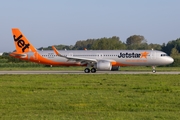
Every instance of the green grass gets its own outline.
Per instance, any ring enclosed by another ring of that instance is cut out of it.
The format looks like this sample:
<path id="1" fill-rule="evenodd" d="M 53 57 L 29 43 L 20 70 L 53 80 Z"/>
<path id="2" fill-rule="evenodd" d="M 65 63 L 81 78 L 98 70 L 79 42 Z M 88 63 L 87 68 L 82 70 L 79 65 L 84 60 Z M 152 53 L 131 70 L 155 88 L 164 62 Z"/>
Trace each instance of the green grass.
<path id="1" fill-rule="evenodd" d="M 135 75 L 112 75 L 108 74 L 100 75 L 96 74 L 76 75 L 71 74 L 65 75 L 58 75 L 49 74 L 45 75 L 0 75 L 0 119 L 6 120 L 10 119 L 17 120 L 23 119 L 24 120 L 38 120 L 42 119 L 53 120 L 64 120 L 71 119 L 80 120 L 78 119 L 87 120 L 151 120 L 168 119 L 175 120 L 180 119 L 180 75 L 154 75 L 149 74 Z"/>
<path id="2" fill-rule="evenodd" d="M 33 67 L 29 66 L 25 66 L 25 64 L 18 64 L 16 66 L 8 67 L 0 67 L 0 71 L 4 71 L 4 70 L 8 71 L 19 70 L 17 71 L 32 70 L 40 70 L 44 71 L 48 70 L 52 70 L 56 71 L 54 70 L 65 71 L 70 71 L 75 70 L 75 71 L 79 70 L 82 71 L 86 68 L 84 67 L 65 67 L 61 66 L 57 67 L 52 67 L 36 66 Z M 128 67 L 120 67 L 120 70 L 123 71 L 151 71 L 152 69 L 152 67 L 138 66 L 132 66 Z M 180 71 L 180 67 L 156 67 L 157 72 L 160 71 Z M 22 66 L 24 65 L 24 67 Z"/>

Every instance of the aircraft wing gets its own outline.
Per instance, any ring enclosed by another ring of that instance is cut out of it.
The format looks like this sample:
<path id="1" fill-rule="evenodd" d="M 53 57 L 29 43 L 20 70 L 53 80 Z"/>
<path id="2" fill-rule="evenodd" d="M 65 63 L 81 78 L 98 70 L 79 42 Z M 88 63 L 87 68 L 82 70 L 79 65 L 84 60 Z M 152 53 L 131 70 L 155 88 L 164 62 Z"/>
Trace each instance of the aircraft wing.
<path id="1" fill-rule="evenodd" d="M 97 60 L 96 59 L 86 58 L 78 57 L 68 56 L 64 56 L 59 53 L 57 49 L 53 46 L 52 47 L 52 48 L 56 54 L 57 55 L 61 57 L 63 57 L 69 60 L 69 61 L 73 60 L 71 61 L 81 62 L 81 64 L 90 63 L 97 63 Z"/>

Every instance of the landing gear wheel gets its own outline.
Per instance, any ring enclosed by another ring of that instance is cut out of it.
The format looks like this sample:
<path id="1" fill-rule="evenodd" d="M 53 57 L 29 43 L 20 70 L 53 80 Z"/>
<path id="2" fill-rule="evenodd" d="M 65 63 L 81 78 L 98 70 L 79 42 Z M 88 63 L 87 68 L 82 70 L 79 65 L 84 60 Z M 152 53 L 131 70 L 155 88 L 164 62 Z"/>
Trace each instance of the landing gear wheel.
<path id="1" fill-rule="evenodd" d="M 91 70 L 92 73 L 95 73 L 96 71 L 95 67 L 94 69 L 93 67 Z"/>
<path id="2" fill-rule="evenodd" d="M 152 66 L 152 72 L 155 73 L 156 73 L 156 71 L 155 66 Z"/>
<path id="3" fill-rule="evenodd" d="M 85 68 L 84 71 L 85 73 L 89 73 L 90 71 L 90 69 L 89 68 Z"/>
<path id="4" fill-rule="evenodd" d="M 156 73 L 156 70 L 154 69 L 151 71 L 154 73 Z"/>

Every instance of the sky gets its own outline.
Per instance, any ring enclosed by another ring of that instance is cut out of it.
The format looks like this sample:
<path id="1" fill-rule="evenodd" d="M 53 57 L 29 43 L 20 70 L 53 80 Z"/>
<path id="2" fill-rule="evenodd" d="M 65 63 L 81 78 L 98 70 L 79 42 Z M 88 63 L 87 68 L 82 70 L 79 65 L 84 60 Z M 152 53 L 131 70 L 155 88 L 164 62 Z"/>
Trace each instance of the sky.
<path id="1" fill-rule="evenodd" d="M 76 41 L 80 40 L 95 39 L 106 37 L 118 36 L 122 42 L 126 42 L 127 38 L 133 35 L 140 35 L 144 36 L 148 43 L 159 44 L 167 43 L 172 40 L 175 40 L 180 37 L 180 0 L 25 0 L 2 0 L 0 6 L 0 48 L 0 52 L 10 52 L 15 50 L 11 28 L 19 28 L 28 39 L 31 43 L 31 44 L 37 48 L 44 47 L 61 44 L 66 45 L 75 45 Z"/>

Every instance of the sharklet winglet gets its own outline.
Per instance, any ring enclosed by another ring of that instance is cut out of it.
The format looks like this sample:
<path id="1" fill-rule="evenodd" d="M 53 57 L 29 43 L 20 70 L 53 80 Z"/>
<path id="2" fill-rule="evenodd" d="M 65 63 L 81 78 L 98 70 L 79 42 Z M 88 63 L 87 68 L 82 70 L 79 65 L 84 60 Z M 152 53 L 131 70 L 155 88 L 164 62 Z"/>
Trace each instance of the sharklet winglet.
<path id="1" fill-rule="evenodd" d="M 61 57 L 66 57 L 62 55 L 58 52 L 58 51 L 53 45 L 52 48 L 54 50 L 55 54 Z"/>

